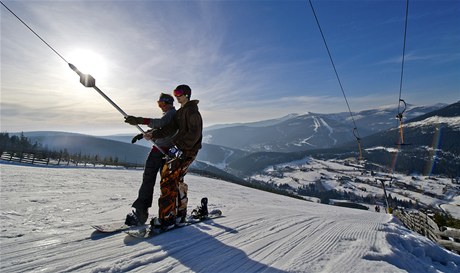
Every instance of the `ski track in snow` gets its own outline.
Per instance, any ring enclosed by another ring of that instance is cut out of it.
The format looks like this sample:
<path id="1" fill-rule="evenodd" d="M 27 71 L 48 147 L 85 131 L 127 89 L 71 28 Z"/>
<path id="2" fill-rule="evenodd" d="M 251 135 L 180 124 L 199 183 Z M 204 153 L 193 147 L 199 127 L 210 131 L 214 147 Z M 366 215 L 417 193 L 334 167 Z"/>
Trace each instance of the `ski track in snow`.
<path id="1" fill-rule="evenodd" d="M 314 145 L 308 142 L 311 138 L 315 137 L 315 134 L 319 132 L 318 131 L 322 125 L 329 131 L 328 136 L 332 141 L 335 146 L 337 142 L 337 139 L 333 138 L 332 136 L 334 132 L 333 128 L 328 125 L 322 118 L 314 116 L 309 117 L 312 119 L 314 124 L 312 125 L 314 132 L 314 134 L 309 137 L 304 139 L 300 141 L 299 142 L 298 144 L 294 143 L 294 145 L 298 146 L 302 146 L 302 144 L 306 144 L 314 147 L 317 145 Z"/>
<path id="2" fill-rule="evenodd" d="M 203 162 L 209 165 L 216 167 L 220 169 L 226 169 L 228 164 L 227 162 L 230 157 L 234 154 L 234 151 L 221 147 L 220 148 L 224 153 L 224 157 L 221 163 L 214 163 L 209 161 L 203 160 L 200 161 Z"/>
<path id="3" fill-rule="evenodd" d="M 328 133 L 329 139 L 330 137 L 333 141 L 333 145 L 336 145 L 337 141 L 337 139 L 333 138 L 332 135 L 334 131 L 332 127 L 327 124 L 324 120 L 325 119 L 320 118 L 322 124 L 329 130 L 329 135 Z"/>
<path id="4" fill-rule="evenodd" d="M 314 116 L 311 117 L 314 123 L 314 132 L 316 133 L 318 132 L 318 128 L 321 127 L 320 121 L 318 121 L 318 118 Z"/>
<path id="5" fill-rule="evenodd" d="M 458 272 L 460 268 L 460 256 L 447 252 L 426 239 L 407 230 L 389 215 L 312 203 L 243 187 L 226 182 L 190 175 L 185 179 L 189 186 L 189 211 L 195 207 L 203 196 L 209 197 L 209 208 L 221 208 L 225 217 L 176 230 L 148 239 L 137 239 L 121 233 L 107 235 L 93 231 L 89 224 L 104 223 L 124 218 L 136 196 L 142 175 L 141 171 L 41 168 L 0 165 L 2 174 L 1 217 L 1 272 L 242 272 Z M 155 214 L 157 207 L 155 200 L 150 212 Z M 158 193 L 154 193 L 154 200 L 158 199 Z"/>

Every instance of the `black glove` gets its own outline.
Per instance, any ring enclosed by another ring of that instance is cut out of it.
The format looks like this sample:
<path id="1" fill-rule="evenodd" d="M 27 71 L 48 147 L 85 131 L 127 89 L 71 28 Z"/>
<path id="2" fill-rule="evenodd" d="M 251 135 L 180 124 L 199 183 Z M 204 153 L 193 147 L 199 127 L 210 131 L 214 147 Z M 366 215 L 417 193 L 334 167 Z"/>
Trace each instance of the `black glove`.
<path id="1" fill-rule="evenodd" d="M 177 146 L 175 146 L 171 147 L 168 151 L 168 157 L 171 159 L 179 158 L 181 157 L 183 153 Z"/>
<path id="2" fill-rule="evenodd" d="M 125 123 L 128 123 L 132 125 L 143 124 L 144 122 L 144 118 L 142 117 L 128 116 L 126 117 L 125 118 Z"/>
<path id="3" fill-rule="evenodd" d="M 142 133 L 140 134 L 139 134 L 133 137 L 132 141 L 130 142 L 133 144 L 139 140 L 143 139 L 144 135 L 143 137 L 143 133 Z"/>

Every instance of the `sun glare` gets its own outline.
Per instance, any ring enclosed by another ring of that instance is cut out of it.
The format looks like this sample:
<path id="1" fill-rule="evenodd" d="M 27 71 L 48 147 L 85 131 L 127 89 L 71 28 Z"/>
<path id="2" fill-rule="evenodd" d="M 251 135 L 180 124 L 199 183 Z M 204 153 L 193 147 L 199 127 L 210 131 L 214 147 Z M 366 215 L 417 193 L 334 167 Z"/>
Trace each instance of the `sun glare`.
<path id="1" fill-rule="evenodd" d="M 82 49 L 78 49 L 70 54 L 69 62 L 76 66 L 82 73 L 91 75 L 95 78 L 105 77 L 107 70 L 106 64 L 104 59 L 98 54 L 90 50 Z"/>

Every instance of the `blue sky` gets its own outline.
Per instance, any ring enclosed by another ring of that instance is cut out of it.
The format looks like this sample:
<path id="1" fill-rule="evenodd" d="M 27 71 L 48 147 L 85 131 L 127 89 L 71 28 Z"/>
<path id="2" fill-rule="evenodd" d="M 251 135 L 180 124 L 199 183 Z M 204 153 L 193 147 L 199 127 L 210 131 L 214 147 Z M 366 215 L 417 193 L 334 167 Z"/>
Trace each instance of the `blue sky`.
<path id="1" fill-rule="evenodd" d="M 161 116 L 156 101 L 161 92 L 169 93 L 179 84 L 189 84 L 193 90 L 192 98 L 199 100 L 205 126 L 216 124 L 255 121 L 280 117 L 293 113 L 317 112 L 328 113 L 348 111 L 308 1 L 6 1 L 2 1 L 70 62 L 95 77 L 97 86 L 128 114 L 149 117 Z M 54 130 L 100 135 L 137 132 L 123 122 L 123 117 L 94 90 L 80 85 L 78 77 L 65 63 L 1 5 L 1 130 L 10 132 L 21 131 Z M 367 0 L 357 1 L 323 1 L 313 3 L 335 63 L 352 111 L 358 111 L 382 106 L 398 104 L 406 2 L 402 0 L 384 1 Z M 440 1 L 410 0 L 402 97 L 410 104 L 423 105 L 438 103 L 452 103 L 460 100 L 460 1 Z"/>

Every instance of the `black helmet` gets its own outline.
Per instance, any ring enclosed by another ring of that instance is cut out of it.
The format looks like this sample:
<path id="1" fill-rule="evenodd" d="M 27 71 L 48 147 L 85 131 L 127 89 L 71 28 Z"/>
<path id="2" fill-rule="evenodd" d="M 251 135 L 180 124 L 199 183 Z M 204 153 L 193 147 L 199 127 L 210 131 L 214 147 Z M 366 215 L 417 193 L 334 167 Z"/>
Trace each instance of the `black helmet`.
<path id="1" fill-rule="evenodd" d="M 191 96 L 191 88 L 187 85 L 184 84 L 182 85 L 177 86 L 173 92 L 174 96 L 179 97 L 183 95 L 185 95 L 189 100 Z"/>

